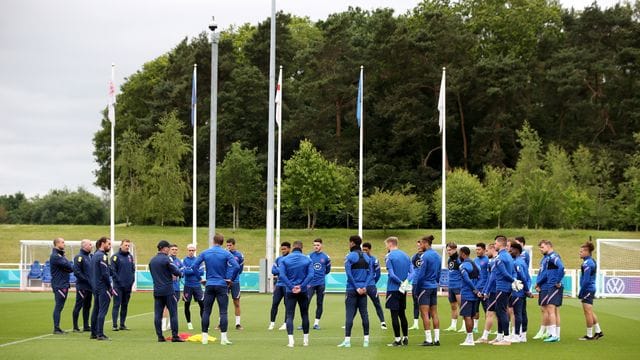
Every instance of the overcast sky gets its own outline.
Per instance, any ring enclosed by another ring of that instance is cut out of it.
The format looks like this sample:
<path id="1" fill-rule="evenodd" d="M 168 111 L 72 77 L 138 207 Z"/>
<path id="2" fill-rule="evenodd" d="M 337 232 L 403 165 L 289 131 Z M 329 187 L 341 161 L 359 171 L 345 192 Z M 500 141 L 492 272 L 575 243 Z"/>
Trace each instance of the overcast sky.
<path id="1" fill-rule="evenodd" d="M 212 14 L 222 30 L 232 24 L 257 23 L 270 16 L 271 0 L 117 0 L 101 1 L 79 0 L 0 0 L 0 195 L 13 194 L 20 191 L 29 196 L 44 195 L 51 189 L 69 188 L 73 190 L 80 186 L 98 195 L 101 191 L 93 185 L 96 165 L 94 161 L 92 139 L 100 124 L 100 112 L 106 105 L 111 63 L 115 63 L 117 85 L 147 62 L 168 51 L 186 36 L 193 37 L 206 29 Z M 391 7 L 401 14 L 413 8 L 420 0 L 277 0 L 277 10 L 317 20 L 326 18 L 328 14 L 346 10 L 350 6 L 359 6 L 367 10 L 379 7 Z M 589 0 L 561 0 L 564 5 L 580 9 L 593 2 Z M 613 4 L 617 0 L 600 0 L 601 7 Z"/>

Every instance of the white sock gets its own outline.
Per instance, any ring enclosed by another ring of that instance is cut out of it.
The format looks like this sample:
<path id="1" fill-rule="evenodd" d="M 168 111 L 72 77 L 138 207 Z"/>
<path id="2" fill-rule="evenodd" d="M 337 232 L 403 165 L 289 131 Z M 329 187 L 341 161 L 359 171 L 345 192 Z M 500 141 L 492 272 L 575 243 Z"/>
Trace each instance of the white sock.
<path id="1" fill-rule="evenodd" d="M 560 326 L 556 326 L 556 336 L 559 337 L 560 337 Z"/>
<path id="2" fill-rule="evenodd" d="M 473 334 L 474 333 L 471 332 L 467 333 L 467 336 L 465 342 L 470 343 L 472 343 L 474 341 L 473 338 Z"/>
<path id="3" fill-rule="evenodd" d="M 161 327 L 163 330 L 167 328 L 166 321 L 167 319 L 163 317 L 162 319 L 162 323 Z"/>
<path id="4" fill-rule="evenodd" d="M 222 332 L 221 335 L 221 341 L 228 341 L 227 334 L 226 332 Z"/>
<path id="5" fill-rule="evenodd" d="M 451 319 L 451 326 L 452 328 L 456 328 L 457 326 L 457 319 Z"/>
<path id="6" fill-rule="evenodd" d="M 401 341 L 401 337 L 395 337 L 394 339 L 396 342 L 400 342 Z"/>
<path id="7" fill-rule="evenodd" d="M 478 319 L 474 319 L 473 322 L 473 328 L 476 329 L 478 328 Z"/>
<path id="8" fill-rule="evenodd" d="M 274 322 L 270 322 L 270 325 L 268 326 L 273 327 L 275 326 L 275 323 Z"/>
<path id="9" fill-rule="evenodd" d="M 364 335 L 364 340 L 365 342 L 369 342 L 369 335 Z"/>
<path id="10" fill-rule="evenodd" d="M 498 333 L 497 336 L 497 340 L 499 341 L 503 341 L 504 337 L 504 334 L 502 333 Z"/>
<path id="11" fill-rule="evenodd" d="M 593 337 L 593 327 L 589 327 L 588 326 L 586 335 L 589 337 Z"/>
<path id="12" fill-rule="evenodd" d="M 293 345 L 294 343 L 294 336 L 292 335 L 288 335 L 289 344 Z"/>
<path id="13" fill-rule="evenodd" d="M 547 326 L 547 330 L 550 335 L 554 337 L 556 336 L 556 326 L 554 325 L 549 325 L 551 326 Z"/>
<path id="14" fill-rule="evenodd" d="M 432 342 L 431 330 L 425 330 L 425 338 L 426 342 Z"/>
<path id="15" fill-rule="evenodd" d="M 414 319 L 413 327 L 418 327 L 418 321 L 419 321 L 418 319 Z"/>
<path id="16" fill-rule="evenodd" d="M 524 339 L 526 339 L 526 332 L 521 332 L 520 337 Z"/>
<path id="17" fill-rule="evenodd" d="M 241 324 L 241 316 L 235 316 L 236 325 L 237 325 Z"/>
<path id="18" fill-rule="evenodd" d="M 202 333 L 202 343 L 205 344 L 208 342 L 208 333 Z"/>
<path id="19" fill-rule="evenodd" d="M 484 339 L 488 339 L 489 335 L 489 330 L 484 330 L 482 335 L 481 338 Z"/>
<path id="20" fill-rule="evenodd" d="M 540 331 L 542 334 L 546 334 L 544 333 L 548 332 L 548 326 L 542 325 L 540 329 Z"/>
<path id="21" fill-rule="evenodd" d="M 303 334 L 303 341 L 304 343 L 308 343 L 309 338 L 309 334 L 307 333 L 308 334 Z"/>
<path id="22" fill-rule="evenodd" d="M 594 329 L 596 333 L 598 333 L 602 332 L 600 327 L 599 324 L 600 323 L 596 323 L 595 325 L 594 323 Z"/>
<path id="23" fill-rule="evenodd" d="M 319 325 L 320 319 L 315 319 L 314 322 L 314 326 Z"/>
<path id="24" fill-rule="evenodd" d="M 345 337 L 344 340 L 345 343 L 350 343 L 350 337 Z"/>
<path id="25" fill-rule="evenodd" d="M 437 342 L 439 341 L 440 331 L 440 329 L 434 329 L 434 341 Z"/>

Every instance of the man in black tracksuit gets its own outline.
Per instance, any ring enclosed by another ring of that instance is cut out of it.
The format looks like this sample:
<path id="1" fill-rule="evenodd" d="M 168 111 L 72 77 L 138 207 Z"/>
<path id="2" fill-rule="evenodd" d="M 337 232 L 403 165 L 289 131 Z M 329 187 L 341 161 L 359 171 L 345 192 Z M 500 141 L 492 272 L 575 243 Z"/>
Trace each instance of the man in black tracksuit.
<path id="1" fill-rule="evenodd" d="M 135 263 L 133 257 L 130 252 L 131 241 L 127 239 L 122 240 L 119 252 L 115 254 L 111 257 L 111 273 L 113 280 L 113 286 L 115 291 L 114 296 L 114 300 L 112 312 L 112 317 L 113 331 L 124 330 L 129 330 L 125 324 L 129 300 L 131 296 L 132 288 L 135 278 Z M 120 325 L 118 328 L 118 312 L 120 316 Z"/>
<path id="2" fill-rule="evenodd" d="M 82 331 L 91 331 L 89 324 L 89 317 L 90 313 L 92 296 L 91 275 L 91 259 L 93 255 L 91 254 L 92 244 L 90 240 L 84 239 L 81 243 L 81 249 L 78 254 L 74 257 L 73 270 L 76 277 L 76 300 L 72 315 L 73 317 L 73 332 L 80 332 L 78 324 L 79 315 L 81 309 L 83 316 L 83 327 Z"/>
<path id="3" fill-rule="evenodd" d="M 91 262 L 92 285 L 94 301 L 93 309 L 91 319 L 91 339 L 104 340 L 110 340 L 104 333 L 104 324 L 113 292 L 111 285 L 110 272 L 107 253 L 111 250 L 111 239 L 102 236 L 96 243 L 96 251 Z"/>
<path id="4" fill-rule="evenodd" d="M 164 342 L 166 341 L 162 334 L 162 316 L 164 308 L 169 310 L 172 335 L 172 342 L 185 342 L 178 335 L 177 300 L 174 295 L 173 284 L 174 277 L 180 277 L 181 273 L 168 256 L 170 244 L 166 240 L 162 240 L 157 244 L 158 252 L 150 261 L 149 268 L 153 280 L 154 288 L 154 322 L 156 333 L 158 338 L 158 342 Z"/>
<path id="5" fill-rule="evenodd" d="M 53 240 L 54 247 L 51 254 L 49 262 L 52 276 L 51 285 L 54 294 L 55 302 L 54 311 L 53 309 L 54 334 L 66 334 L 60 327 L 60 315 L 64 307 L 70 286 L 69 275 L 73 271 L 72 264 L 64 257 L 65 242 L 63 238 L 60 237 Z"/>

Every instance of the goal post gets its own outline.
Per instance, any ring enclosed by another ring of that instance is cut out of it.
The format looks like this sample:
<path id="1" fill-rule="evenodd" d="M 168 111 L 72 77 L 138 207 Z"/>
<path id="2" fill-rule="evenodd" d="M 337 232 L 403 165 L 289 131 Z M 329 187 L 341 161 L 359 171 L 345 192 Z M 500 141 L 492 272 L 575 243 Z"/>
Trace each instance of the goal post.
<path id="1" fill-rule="evenodd" d="M 601 297 L 640 297 L 640 239 L 596 239 L 596 260 L 598 271 L 596 282 L 596 296 Z"/>

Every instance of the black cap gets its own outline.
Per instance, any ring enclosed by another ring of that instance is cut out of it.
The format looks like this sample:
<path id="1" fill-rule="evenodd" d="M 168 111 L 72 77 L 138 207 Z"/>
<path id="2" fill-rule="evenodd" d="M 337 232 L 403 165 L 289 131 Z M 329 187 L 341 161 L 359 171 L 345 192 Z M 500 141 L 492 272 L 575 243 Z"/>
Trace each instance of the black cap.
<path id="1" fill-rule="evenodd" d="M 168 248 L 170 247 L 170 243 L 169 242 L 165 240 L 161 240 L 158 244 L 157 246 L 158 250 L 161 250 L 163 248 Z"/>

